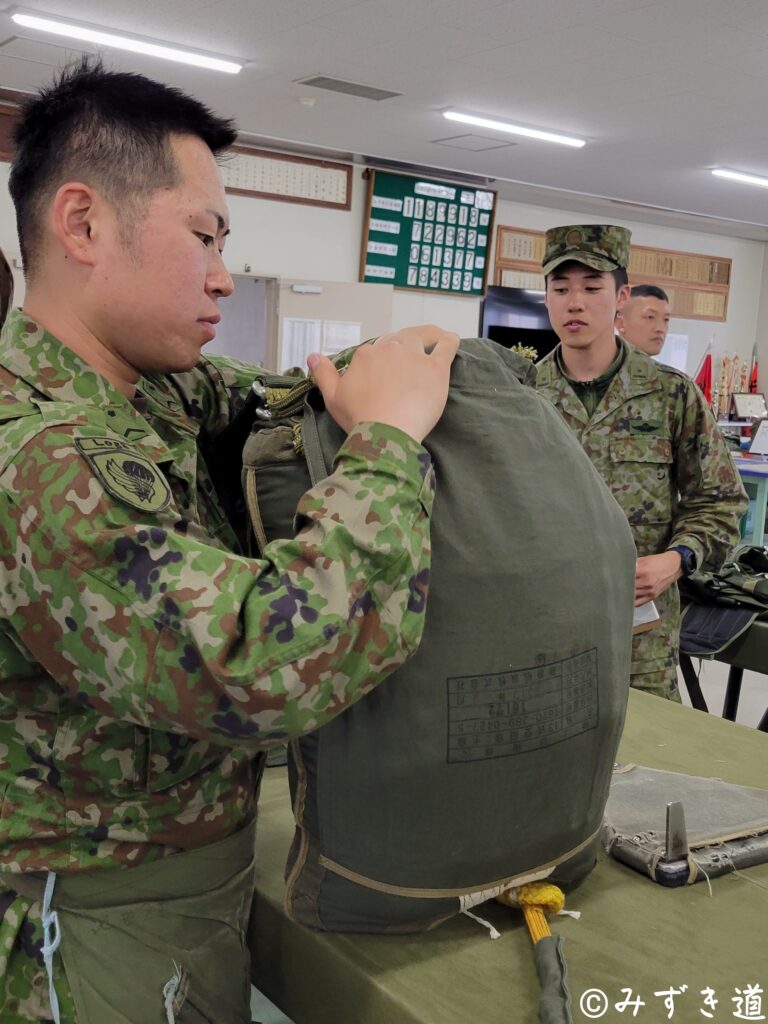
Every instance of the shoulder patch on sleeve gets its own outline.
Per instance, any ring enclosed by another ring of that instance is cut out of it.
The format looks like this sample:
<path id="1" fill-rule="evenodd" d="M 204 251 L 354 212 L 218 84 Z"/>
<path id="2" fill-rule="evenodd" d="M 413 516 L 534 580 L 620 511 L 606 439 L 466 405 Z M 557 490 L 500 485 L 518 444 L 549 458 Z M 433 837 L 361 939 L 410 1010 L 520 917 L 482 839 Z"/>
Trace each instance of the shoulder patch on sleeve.
<path id="1" fill-rule="evenodd" d="M 75 445 L 107 492 L 120 501 L 142 511 L 155 513 L 167 508 L 171 499 L 170 489 L 162 474 L 151 460 L 130 444 L 111 437 L 75 438 Z"/>

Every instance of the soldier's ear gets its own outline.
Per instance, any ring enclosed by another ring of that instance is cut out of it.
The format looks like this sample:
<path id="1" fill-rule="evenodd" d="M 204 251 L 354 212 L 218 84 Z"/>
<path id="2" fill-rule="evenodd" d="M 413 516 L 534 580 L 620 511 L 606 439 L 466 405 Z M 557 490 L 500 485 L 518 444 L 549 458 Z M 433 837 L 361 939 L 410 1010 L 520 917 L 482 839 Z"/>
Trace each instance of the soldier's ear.
<path id="1" fill-rule="evenodd" d="M 631 295 L 631 287 L 628 283 L 620 287 L 617 292 L 617 302 L 616 300 L 617 315 L 620 315 L 622 309 L 630 299 Z"/>
<path id="2" fill-rule="evenodd" d="M 94 262 L 94 232 L 99 213 L 99 204 L 104 201 L 91 187 L 81 182 L 69 182 L 59 188 L 53 200 L 51 212 L 51 227 L 54 236 L 64 250 L 65 257 L 82 264 L 92 266 Z"/>

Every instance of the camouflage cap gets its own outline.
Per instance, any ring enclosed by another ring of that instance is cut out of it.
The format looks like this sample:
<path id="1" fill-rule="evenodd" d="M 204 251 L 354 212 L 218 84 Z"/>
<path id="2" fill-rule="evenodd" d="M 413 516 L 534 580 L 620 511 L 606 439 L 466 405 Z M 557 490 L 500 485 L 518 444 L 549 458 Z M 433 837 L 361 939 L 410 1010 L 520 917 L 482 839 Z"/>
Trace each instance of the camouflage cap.
<path id="1" fill-rule="evenodd" d="M 597 270 L 604 271 L 612 271 L 618 268 L 627 268 L 629 263 L 631 232 L 622 226 L 590 224 L 588 225 L 570 225 L 551 228 L 545 233 L 545 251 L 542 263 L 544 275 L 547 275 L 559 265 L 570 260 L 577 261 Z"/>

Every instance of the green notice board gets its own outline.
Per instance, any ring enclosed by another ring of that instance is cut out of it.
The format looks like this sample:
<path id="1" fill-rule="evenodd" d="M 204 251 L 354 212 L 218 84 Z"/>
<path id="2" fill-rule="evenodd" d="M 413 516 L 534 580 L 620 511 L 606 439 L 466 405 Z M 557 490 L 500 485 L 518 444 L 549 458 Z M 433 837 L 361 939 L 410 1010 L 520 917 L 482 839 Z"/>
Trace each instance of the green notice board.
<path id="1" fill-rule="evenodd" d="M 485 289 L 492 235 L 496 193 L 462 185 L 371 169 L 361 257 L 360 281 L 370 283 L 388 283 L 396 287 L 470 296 L 482 295 Z"/>

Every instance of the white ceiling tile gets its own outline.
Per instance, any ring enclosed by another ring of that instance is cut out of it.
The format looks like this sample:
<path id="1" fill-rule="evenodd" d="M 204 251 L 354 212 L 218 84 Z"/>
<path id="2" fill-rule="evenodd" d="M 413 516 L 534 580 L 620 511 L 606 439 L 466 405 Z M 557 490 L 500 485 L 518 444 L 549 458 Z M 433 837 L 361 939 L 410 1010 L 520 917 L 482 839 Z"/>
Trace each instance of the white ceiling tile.
<path id="1" fill-rule="evenodd" d="M 478 56 L 478 68 L 482 67 L 484 62 L 479 55 L 486 53 L 493 47 L 493 40 L 479 33 L 463 32 L 445 25 L 437 25 L 432 28 L 409 34 L 405 31 L 394 48 L 380 48 L 375 45 L 369 46 L 356 55 L 356 59 L 369 62 L 374 66 L 391 67 L 395 70 L 417 63 L 424 67 L 435 65 L 442 65 L 455 59 L 465 59 L 471 56 Z"/>
<path id="2" fill-rule="evenodd" d="M 696 39 L 706 36 L 715 23 L 704 16 L 693 19 L 687 14 L 677 10 L 674 5 L 654 4 L 653 6 L 640 8 L 612 14 L 604 18 L 601 23 L 604 30 L 639 43 L 647 43 L 651 46 L 681 38 Z"/>
<path id="3" fill-rule="evenodd" d="M 737 56 L 732 55 L 730 60 L 728 55 L 715 52 L 709 57 L 709 61 L 718 71 L 721 76 L 725 77 L 732 74 L 734 66 L 738 73 L 744 75 L 759 79 L 768 75 L 768 46 L 759 50 L 747 53 L 743 53 Z"/>
<path id="4" fill-rule="evenodd" d="M 366 47 L 373 44 L 383 46 L 397 43 L 403 36 L 430 29 L 435 21 L 429 13 L 410 10 L 405 13 L 389 0 L 384 5 L 377 0 L 365 0 L 353 7 L 329 13 L 313 21 L 311 25 L 342 34 L 350 46 Z"/>
<path id="5" fill-rule="evenodd" d="M 193 27 L 198 31 L 217 38 L 229 36 L 249 42 L 261 41 L 281 33 L 312 24 L 322 17 L 339 11 L 352 10 L 360 4 L 359 0 L 261 0 L 219 0 L 212 12 L 199 11 L 192 16 L 184 15 L 179 17 L 179 21 Z"/>
<path id="6" fill-rule="evenodd" d="M 93 52 L 90 46 L 84 45 L 82 49 L 78 49 L 73 46 L 52 45 L 17 37 L 9 37 L 0 47 L 0 60 L 9 57 L 13 57 L 38 62 L 46 63 L 55 67 L 68 63 L 78 58 L 85 52 Z"/>
<path id="7" fill-rule="evenodd" d="M 593 61 L 606 66 L 619 68 L 623 63 L 620 52 L 623 41 L 614 35 L 582 26 L 569 29 L 560 29 L 526 40 L 506 45 L 491 47 L 483 56 L 483 60 L 497 67 L 506 67 L 510 75 L 528 74 L 548 78 L 550 74 L 558 75 L 558 66 L 576 61 L 583 62 Z"/>
<path id="8" fill-rule="evenodd" d="M 557 3 L 557 11 L 552 11 L 552 3 L 544 3 L 533 5 L 507 2 L 481 12 L 465 11 L 462 15 L 448 18 L 447 25 L 466 31 L 479 32 L 494 40 L 497 45 L 512 44 L 534 36 L 545 34 L 555 26 L 560 30 L 580 23 L 583 18 L 580 5 L 566 1 Z"/>
<path id="9" fill-rule="evenodd" d="M 255 135 L 456 170 L 661 206 L 694 210 L 710 216 L 768 222 L 768 199 L 719 185 L 708 170 L 718 162 L 766 174 L 768 163 L 768 0 L 306 0 L 25 0 L 23 7 L 251 60 L 240 76 L 227 76 L 105 50 L 108 66 L 139 71 L 190 91 Z M 439 116 L 450 105 L 582 135 L 590 142 L 578 153 L 530 141 L 512 145 L 489 132 L 487 151 L 472 151 L 449 139 L 460 134 Z M 74 50 L 29 37 L 0 49 L 0 86 L 30 90 L 43 85 Z M 294 79 L 319 73 L 401 92 L 403 96 L 377 103 L 300 86 Z M 6 11 L 0 11 L 0 40 L 18 35 Z M 317 99 L 312 109 L 297 104 L 302 93 Z"/>

